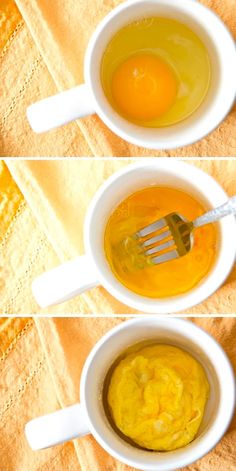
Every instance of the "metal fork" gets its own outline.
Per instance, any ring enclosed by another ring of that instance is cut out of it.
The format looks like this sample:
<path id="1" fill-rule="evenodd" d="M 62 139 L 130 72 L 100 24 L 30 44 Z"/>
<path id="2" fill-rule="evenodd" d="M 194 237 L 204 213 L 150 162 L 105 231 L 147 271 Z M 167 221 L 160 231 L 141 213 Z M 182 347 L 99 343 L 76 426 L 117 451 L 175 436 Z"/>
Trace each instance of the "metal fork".
<path id="1" fill-rule="evenodd" d="M 147 257 L 149 264 L 160 264 L 186 255 L 191 250 L 194 241 L 192 233 L 194 229 L 214 222 L 228 215 L 236 214 L 236 195 L 229 199 L 226 203 L 200 216 L 193 221 L 189 221 L 184 217 L 177 213 L 171 213 L 164 217 L 141 229 L 132 236 L 132 239 L 136 241 L 141 255 Z"/>

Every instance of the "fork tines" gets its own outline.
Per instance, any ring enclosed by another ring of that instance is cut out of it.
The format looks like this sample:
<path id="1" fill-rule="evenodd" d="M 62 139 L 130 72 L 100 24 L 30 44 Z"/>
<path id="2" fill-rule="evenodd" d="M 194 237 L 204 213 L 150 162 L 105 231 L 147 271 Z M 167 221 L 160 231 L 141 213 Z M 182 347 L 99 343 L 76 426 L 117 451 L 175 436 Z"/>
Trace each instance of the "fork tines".
<path id="1" fill-rule="evenodd" d="M 162 218 L 136 232 L 135 236 L 139 241 L 139 245 L 141 248 L 144 255 L 149 257 L 151 263 L 156 264 L 162 263 L 176 258 L 179 256 L 176 247 L 175 241 L 173 237 L 167 222 L 166 218 Z"/>

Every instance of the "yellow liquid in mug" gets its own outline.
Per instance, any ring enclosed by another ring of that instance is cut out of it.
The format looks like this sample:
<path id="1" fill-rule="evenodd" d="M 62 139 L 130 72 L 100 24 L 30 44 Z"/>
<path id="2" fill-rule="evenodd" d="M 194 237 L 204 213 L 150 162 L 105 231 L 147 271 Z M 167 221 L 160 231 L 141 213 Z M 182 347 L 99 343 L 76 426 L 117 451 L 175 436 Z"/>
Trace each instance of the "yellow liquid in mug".
<path id="1" fill-rule="evenodd" d="M 192 250 L 186 255 L 180 258 L 157 265 L 150 265 L 146 257 L 142 257 L 132 245 L 131 236 L 139 230 L 166 215 L 173 212 L 179 213 L 191 221 L 210 209 L 203 207 L 202 203 L 183 191 L 173 188 L 151 186 L 134 193 L 121 202 L 110 216 L 105 228 L 104 241 L 105 255 L 112 271 L 117 279 L 127 288 L 140 295 L 152 298 L 165 298 L 186 293 L 195 287 L 206 276 L 213 266 L 215 261 L 217 250 L 218 234 L 215 225 L 211 224 L 198 228 L 194 230 L 194 244 Z"/>
<path id="2" fill-rule="evenodd" d="M 105 51 L 101 66 L 101 80 L 105 94 L 113 108 L 126 119 L 141 126 L 150 127 L 160 127 L 173 125 L 187 118 L 198 108 L 203 101 L 209 88 L 211 73 L 211 67 L 207 49 L 198 36 L 189 28 L 185 25 L 172 19 L 159 17 L 151 17 L 134 22 L 124 27 L 112 38 Z"/>
<path id="3" fill-rule="evenodd" d="M 108 419 L 115 430 L 129 443 L 149 450 L 162 451 L 170 451 L 185 446 L 194 439 L 200 427 L 209 393 L 209 385 L 206 374 L 200 363 L 184 350 L 171 345 L 160 344 L 144 345 L 140 343 L 127 351 L 119 358 L 111 368 L 104 383 L 103 402 Z"/>

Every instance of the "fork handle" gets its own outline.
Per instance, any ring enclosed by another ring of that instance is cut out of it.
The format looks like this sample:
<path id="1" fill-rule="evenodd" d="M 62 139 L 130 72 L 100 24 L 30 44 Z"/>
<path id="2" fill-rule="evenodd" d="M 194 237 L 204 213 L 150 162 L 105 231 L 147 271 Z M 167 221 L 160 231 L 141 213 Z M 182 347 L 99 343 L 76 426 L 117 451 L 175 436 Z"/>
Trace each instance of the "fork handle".
<path id="1" fill-rule="evenodd" d="M 236 214 L 236 195 L 232 197 L 224 204 L 204 214 L 193 221 L 193 225 L 195 228 L 198 227 L 214 222 L 228 215 L 231 215 Z"/>

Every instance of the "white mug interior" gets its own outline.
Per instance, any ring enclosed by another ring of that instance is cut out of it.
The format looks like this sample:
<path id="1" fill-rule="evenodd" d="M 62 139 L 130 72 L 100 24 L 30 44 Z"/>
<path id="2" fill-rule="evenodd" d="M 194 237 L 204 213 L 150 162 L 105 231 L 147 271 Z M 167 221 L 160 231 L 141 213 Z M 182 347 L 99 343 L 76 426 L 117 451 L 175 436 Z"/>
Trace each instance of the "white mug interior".
<path id="1" fill-rule="evenodd" d="M 146 471 L 168 471 L 184 467 L 198 459 L 208 452 L 213 448 L 226 431 L 233 414 L 235 397 L 235 389 L 234 376 L 229 361 L 220 346 L 205 332 L 190 322 L 179 319 L 145 318 L 140 318 L 124 322 L 104 336 L 97 344 L 86 361 L 81 378 L 81 401 L 85 408 L 90 430 L 97 440 L 112 456 L 129 465 Z M 196 358 L 203 366 L 207 375 L 210 386 L 210 394 L 201 426 L 195 439 L 188 446 L 169 452 L 153 452 L 141 450 L 130 445 L 117 435 L 111 426 L 105 414 L 101 398 L 104 379 L 109 368 L 117 357 L 128 347 L 138 342 L 154 338 L 157 342 L 174 345 L 184 349 Z"/>
<path id="2" fill-rule="evenodd" d="M 84 73 L 86 83 L 90 85 L 93 95 L 96 112 L 112 131 L 124 139 L 137 145 L 155 149 L 167 149 L 175 148 L 192 143 L 202 138 L 214 129 L 222 121 L 229 111 L 235 99 L 236 89 L 235 79 L 236 71 L 236 55 L 234 41 L 224 24 L 214 13 L 195 0 L 182 0 L 178 2 L 174 0 L 132 0 L 123 3 L 110 12 L 98 26 L 91 39 L 86 52 Z M 100 76 L 100 65 L 106 46 L 117 31 L 130 22 L 150 16 L 157 16 L 173 18 L 187 25 L 201 38 L 208 50 L 212 71 L 212 78 L 208 93 L 200 106 L 190 117 L 175 125 L 159 128 L 146 128 L 131 123 L 118 114 L 109 103 L 103 91 Z"/>
<path id="3" fill-rule="evenodd" d="M 125 304 L 143 312 L 161 314 L 175 312 L 190 308 L 204 300 L 210 295 L 222 284 L 229 273 L 235 260 L 236 248 L 235 232 L 236 228 L 236 221 L 234 216 L 228 216 L 217 223 L 219 230 L 219 240 L 216 259 L 214 265 L 207 275 L 197 286 L 187 293 L 163 299 L 155 299 L 142 296 L 135 293 L 127 288 L 115 277 L 105 256 L 104 243 L 104 234 L 107 221 L 111 214 L 120 202 L 129 195 L 140 189 L 152 185 L 173 187 L 188 192 L 204 204 L 206 208 L 210 209 L 225 203 L 228 197 L 225 192 L 215 180 L 209 175 L 193 165 L 183 162 L 176 161 L 171 164 L 158 158 L 158 161 L 132 164 L 111 176 L 98 191 L 91 203 L 86 217 L 84 235 L 86 253 L 90 256 L 94 263 L 101 283 L 112 295 Z"/>

